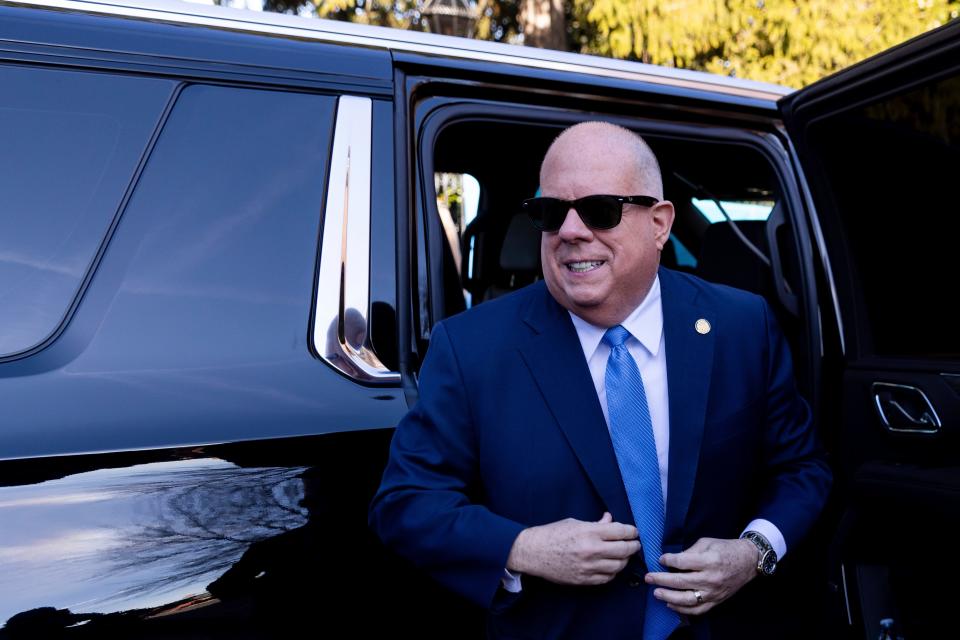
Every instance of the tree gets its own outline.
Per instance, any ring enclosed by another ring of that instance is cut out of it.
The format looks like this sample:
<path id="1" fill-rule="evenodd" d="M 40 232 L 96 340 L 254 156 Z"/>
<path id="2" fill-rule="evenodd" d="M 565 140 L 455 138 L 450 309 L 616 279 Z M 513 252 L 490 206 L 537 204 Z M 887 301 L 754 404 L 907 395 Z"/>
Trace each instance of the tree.
<path id="1" fill-rule="evenodd" d="M 519 24 L 519 15 L 520 3 L 512 0 L 478 0 L 478 21 L 475 36 L 480 39 L 511 43 L 516 41 L 521 30 Z"/>
<path id="2" fill-rule="evenodd" d="M 697 69 L 799 87 L 856 62 L 957 17 L 960 4 L 957 0 L 861 0 L 857 2 L 838 2 L 834 0 L 572 0 L 575 14 L 596 27 L 596 35 L 581 48 L 585 52 L 682 68 Z"/>
<path id="3" fill-rule="evenodd" d="M 959 16 L 960 0 L 705 0 L 476 0 L 479 18 L 475 31 L 476 38 L 507 42 L 523 41 L 527 45 L 643 61 L 660 65 L 700 70 L 800 87 Z M 420 10 L 424 0 L 265 0 L 265 9 L 293 13 L 310 4 L 320 17 L 419 30 L 423 28 Z"/>
<path id="4" fill-rule="evenodd" d="M 420 11 L 425 0 L 264 0 L 264 9 L 268 11 L 296 14 L 306 7 L 311 7 L 316 15 L 321 18 L 414 30 L 426 30 Z M 507 42 L 515 41 L 519 33 L 519 3 L 515 0 L 476 0 L 478 20 L 474 32 L 477 39 Z"/>
<path id="5" fill-rule="evenodd" d="M 321 18 L 415 30 L 425 30 L 420 11 L 425 0 L 264 0 L 264 10 L 282 13 L 298 14 L 306 7 L 311 7 L 316 15 Z M 519 2 L 515 0 L 476 0 L 478 20 L 473 35 L 478 39 L 502 42 L 515 42 L 521 30 L 519 26 Z"/>
<path id="6" fill-rule="evenodd" d="M 312 6 L 317 16 L 321 18 L 406 29 L 422 29 L 419 11 L 422 2 L 418 0 L 264 0 L 264 10 L 285 13 L 298 13 L 304 6 Z"/>
<path id="7" fill-rule="evenodd" d="M 567 42 L 566 11 L 563 0 L 520 0 L 521 7 L 519 17 L 519 23 L 523 27 L 524 45 L 559 50 L 567 50 Z"/>

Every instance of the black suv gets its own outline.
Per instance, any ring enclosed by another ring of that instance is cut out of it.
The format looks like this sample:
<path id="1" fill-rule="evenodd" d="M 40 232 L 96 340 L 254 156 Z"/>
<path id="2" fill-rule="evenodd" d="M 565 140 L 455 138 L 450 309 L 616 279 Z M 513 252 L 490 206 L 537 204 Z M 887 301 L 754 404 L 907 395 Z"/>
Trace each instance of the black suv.
<path id="1" fill-rule="evenodd" d="M 366 527 L 366 508 L 382 472 L 392 428 L 417 396 L 417 370 L 438 320 L 540 279 L 537 233 L 519 213 L 519 203 L 536 192 L 538 164 L 554 135 L 575 122 L 603 118 L 642 133 L 657 154 L 678 215 L 664 265 L 762 294 L 774 307 L 794 353 L 798 383 L 816 411 L 838 482 L 815 535 L 781 563 L 783 596 L 796 603 L 798 635 L 875 638 L 885 617 L 909 640 L 933 636 L 950 617 L 958 560 L 949 547 L 960 530 L 960 332 L 951 328 L 958 215 L 953 183 L 960 175 L 960 24 L 951 24 L 796 93 L 770 85 L 633 63 L 340 23 L 167 2 L 0 0 L 0 574 L 0 637 L 272 638 L 295 633 L 481 636 L 483 617 L 386 552 Z"/>

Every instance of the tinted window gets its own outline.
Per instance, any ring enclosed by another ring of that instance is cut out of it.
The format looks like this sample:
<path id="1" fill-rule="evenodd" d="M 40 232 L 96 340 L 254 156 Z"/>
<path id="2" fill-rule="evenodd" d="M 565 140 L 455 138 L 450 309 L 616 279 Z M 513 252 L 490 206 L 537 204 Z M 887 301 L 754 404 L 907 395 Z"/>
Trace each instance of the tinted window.
<path id="1" fill-rule="evenodd" d="M 172 90 L 174 82 L 103 74 L 0 66 L 0 272 L 0 356 L 22 351 L 39 343 L 56 329 L 71 303 L 116 213 Z"/>
<path id="2" fill-rule="evenodd" d="M 955 260 L 958 226 L 956 181 L 960 173 L 960 80 L 955 76 L 836 115 L 811 130 L 812 146 L 824 167 L 823 175 L 833 193 L 852 260 L 848 266 L 841 262 L 833 266 L 851 270 L 854 290 L 865 313 L 865 326 L 860 326 L 868 351 L 883 356 L 957 357 L 960 353 L 960 335 L 955 329 L 953 310 L 956 295 Z"/>
<path id="3" fill-rule="evenodd" d="M 768 201 L 719 201 L 707 199 L 691 198 L 691 204 L 712 224 L 725 221 L 729 219 L 735 221 L 764 221 L 768 219 L 775 203 Z"/>
<path id="4" fill-rule="evenodd" d="M 114 243 L 104 259 L 104 269 L 124 265 L 123 279 L 81 366 L 95 370 L 178 368 L 202 370 L 207 367 L 273 363 L 310 358 L 307 346 L 318 239 L 335 99 L 327 96 L 192 85 L 180 95 L 128 207 Z"/>

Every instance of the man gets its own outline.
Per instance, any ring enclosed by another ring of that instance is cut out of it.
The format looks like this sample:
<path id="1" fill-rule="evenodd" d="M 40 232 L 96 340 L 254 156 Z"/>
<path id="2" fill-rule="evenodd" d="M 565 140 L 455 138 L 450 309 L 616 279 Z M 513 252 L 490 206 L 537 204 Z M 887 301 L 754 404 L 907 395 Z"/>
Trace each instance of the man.
<path id="1" fill-rule="evenodd" d="M 795 389 L 788 349 L 769 308 L 761 297 L 657 267 L 674 219 L 673 204 L 664 201 L 658 163 L 646 143 L 631 132 L 607 123 L 582 123 L 563 132 L 549 149 L 541 167 L 541 197 L 524 204 L 542 233 L 541 252 L 544 281 L 444 321 L 435 328 L 421 373 L 419 402 L 397 428 L 382 485 L 371 506 L 371 523 L 384 541 L 453 590 L 490 609 L 487 632 L 494 637 L 584 637 L 597 638 L 738 637 L 769 632 L 758 597 L 736 594 L 758 576 L 761 559 L 767 570 L 805 535 L 823 507 L 831 477 L 818 449 L 807 406 Z"/>

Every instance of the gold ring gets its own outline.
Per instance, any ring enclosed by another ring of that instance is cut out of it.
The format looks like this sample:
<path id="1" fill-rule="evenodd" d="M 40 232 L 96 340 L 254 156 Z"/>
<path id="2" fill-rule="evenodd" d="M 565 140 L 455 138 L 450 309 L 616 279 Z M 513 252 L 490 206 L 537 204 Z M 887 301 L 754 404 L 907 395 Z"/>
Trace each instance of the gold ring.
<path id="1" fill-rule="evenodd" d="M 694 594 L 698 605 L 702 605 L 703 603 L 703 599 L 701 591 L 695 589 Z"/>

